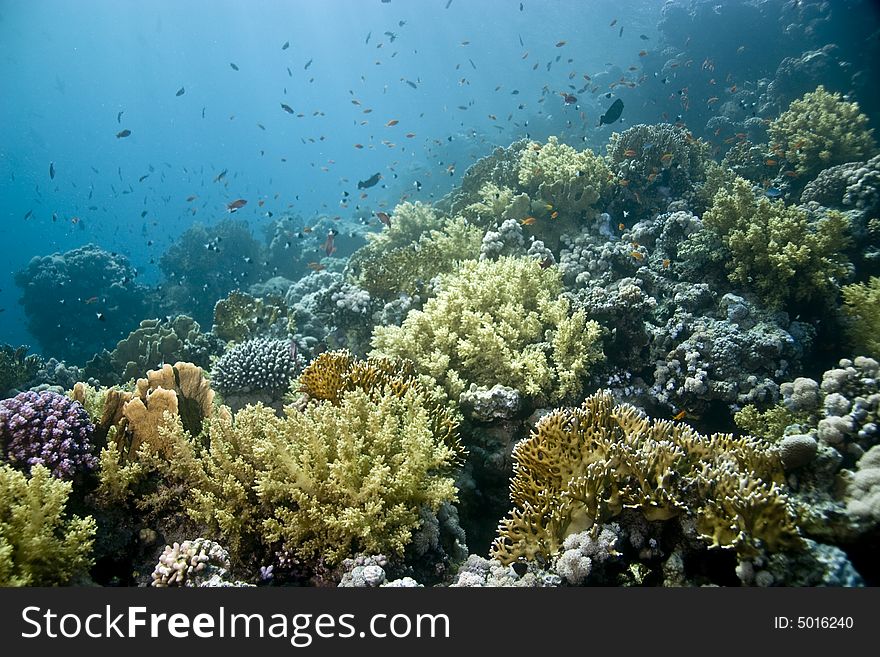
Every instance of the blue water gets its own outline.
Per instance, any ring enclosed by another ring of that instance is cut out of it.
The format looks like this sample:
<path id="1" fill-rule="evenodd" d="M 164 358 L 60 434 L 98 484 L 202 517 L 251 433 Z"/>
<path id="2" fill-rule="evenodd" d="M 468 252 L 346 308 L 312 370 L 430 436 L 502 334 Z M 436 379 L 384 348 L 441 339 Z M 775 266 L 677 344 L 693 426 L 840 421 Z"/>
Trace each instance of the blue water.
<path id="1" fill-rule="evenodd" d="M 144 282 L 159 282 L 158 260 L 169 244 L 195 221 L 212 223 L 226 215 L 225 204 L 240 197 L 250 201 L 235 217 L 249 221 L 258 237 L 268 211 L 312 216 L 321 213 L 351 215 L 357 203 L 391 208 L 403 196 L 428 200 L 446 193 L 474 159 L 527 134 L 540 137 L 555 133 L 566 115 L 577 120 L 577 111 L 551 95 L 542 107 L 542 88 L 567 89 L 569 73 L 601 70 L 606 62 L 642 47 L 637 34 L 652 31 L 661 2 L 629 3 L 626 34 L 606 26 L 620 13 L 620 2 L 525 2 L 491 1 L 393 0 L 153 2 L 37 0 L 0 4 L 0 71 L 6 100 L 0 106 L 0 194 L 3 198 L 0 237 L 4 243 L 0 283 L 0 342 L 35 344 L 25 329 L 12 275 L 33 257 L 92 243 L 128 255 Z M 379 170 L 383 184 L 341 208 L 342 193 Z M 282 110 L 281 102 L 306 116 L 299 118 Z M 124 128 L 132 131 L 127 139 L 114 136 Z M 54 161 L 56 178 L 49 180 L 49 164 Z M 212 182 L 226 168 L 225 181 Z M 548 72 L 545 64 L 561 54 Z"/>

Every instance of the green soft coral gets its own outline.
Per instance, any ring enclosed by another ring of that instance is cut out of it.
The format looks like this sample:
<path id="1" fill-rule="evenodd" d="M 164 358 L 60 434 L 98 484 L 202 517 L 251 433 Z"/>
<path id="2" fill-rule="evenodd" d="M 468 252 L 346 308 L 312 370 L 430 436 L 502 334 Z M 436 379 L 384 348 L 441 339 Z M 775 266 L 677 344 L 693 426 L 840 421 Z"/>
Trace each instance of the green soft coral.
<path id="1" fill-rule="evenodd" d="M 788 304 L 813 302 L 829 298 L 836 292 L 840 280 L 848 274 L 850 264 L 842 253 L 850 242 L 848 221 L 840 212 L 830 211 L 816 222 L 811 221 L 807 211 L 765 198 L 756 199 L 749 182 L 738 177 L 731 188 L 722 188 L 715 196 L 712 206 L 703 216 L 704 226 L 719 235 L 730 254 L 728 265 L 729 280 L 757 293 L 770 307 L 779 308 Z"/>
<path id="2" fill-rule="evenodd" d="M 839 93 L 828 93 L 821 84 L 817 89 L 792 102 L 787 110 L 771 123 L 768 129 L 771 140 L 771 151 L 784 152 L 786 160 L 798 174 L 811 176 L 828 167 L 849 162 L 866 160 L 876 152 L 876 146 L 872 136 L 872 130 L 868 128 L 868 118 L 859 111 L 858 103 L 845 101 Z"/>
<path id="3" fill-rule="evenodd" d="M 843 286 L 842 293 L 844 303 L 843 310 L 849 321 L 847 329 L 855 353 L 862 354 L 876 358 L 880 358 L 880 277 L 871 277 L 867 283 L 861 283 Z"/>
<path id="4" fill-rule="evenodd" d="M 456 273 L 442 276 L 438 295 L 427 302 L 422 311 L 411 311 L 401 326 L 376 327 L 373 342 L 375 354 L 412 359 L 418 372 L 427 376 L 446 390 L 447 395 L 454 401 L 471 383 L 488 387 L 498 384 L 516 388 L 537 403 L 552 402 L 578 397 L 583 389 L 583 380 L 592 365 L 603 359 L 600 325 L 571 311 L 569 300 L 560 297 L 563 288 L 560 271 L 554 267 L 544 269 L 534 259 L 505 257 L 495 261 L 464 262 Z"/>
<path id="5" fill-rule="evenodd" d="M 579 151 L 568 145 L 559 143 L 558 138 L 552 135 L 544 145 L 533 142 L 521 152 L 519 165 L 519 182 L 533 199 L 537 198 L 557 209 L 561 215 L 579 216 L 596 203 L 610 185 L 611 172 L 603 158 L 589 150 Z"/>
<path id="6" fill-rule="evenodd" d="M 6 464 L 0 467 L 0 586 L 46 586 L 69 585 L 77 578 L 86 574 L 92 563 L 92 550 L 96 526 L 93 517 L 70 516 L 65 512 L 72 484 L 53 478 L 47 469 L 40 465 L 32 467 L 30 478 Z"/>

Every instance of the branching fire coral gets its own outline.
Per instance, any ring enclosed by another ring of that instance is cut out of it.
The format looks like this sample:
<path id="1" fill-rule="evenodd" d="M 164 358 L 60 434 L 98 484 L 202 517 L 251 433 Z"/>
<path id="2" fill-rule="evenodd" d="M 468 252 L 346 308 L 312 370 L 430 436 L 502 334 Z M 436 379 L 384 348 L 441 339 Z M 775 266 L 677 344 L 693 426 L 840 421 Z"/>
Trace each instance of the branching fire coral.
<path id="1" fill-rule="evenodd" d="M 739 554 L 751 554 L 765 548 L 772 551 L 800 545 L 800 539 L 790 502 L 776 482 L 782 473 L 778 455 L 765 444 L 749 437 L 735 438 L 729 434 L 701 435 L 686 424 L 650 419 L 628 404 L 615 405 L 610 394 L 604 391 L 587 398 L 580 408 L 556 410 L 543 418 L 529 438 L 514 447 L 515 471 L 510 488 L 514 508 L 499 526 L 499 535 L 492 547 L 493 556 L 508 564 L 520 558 L 547 558 L 557 553 L 568 535 L 591 529 L 629 508 L 639 509 L 649 521 L 666 520 L 680 515 L 696 517 L 700 536 L 713 547 L 734 548 Z"/>

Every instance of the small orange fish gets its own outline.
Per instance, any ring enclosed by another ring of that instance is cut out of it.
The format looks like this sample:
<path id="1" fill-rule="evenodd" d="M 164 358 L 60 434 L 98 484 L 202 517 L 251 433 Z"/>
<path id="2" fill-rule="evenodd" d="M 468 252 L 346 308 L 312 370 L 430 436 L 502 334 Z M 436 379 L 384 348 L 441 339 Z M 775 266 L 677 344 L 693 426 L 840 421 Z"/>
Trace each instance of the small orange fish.
<path id="1" fill-rule="evenodd" d="M 631 251 L 631 256 L 637 260 L 641 261 L 644 257 L 642 253 L 638 251 Z"/>
<path id="2" fill-rule="evenodd" d="M 668 269 L 671 263 L 670 259 L 666 258 L 667 259 L 663 259 L 662 264 L 663 267 Z"/>
<path id="3" fill-rule="evenodd" d="M 302 229 L 302 232 L 307 234 L 312 232 L 313 230 L 311 227 L 307 226 Z"/>
<path id="4" fill-rule="evenodd" d="M 389 120 L 386 124 L 386 127 L 392 127 L 398 124 L 400 122 L 399 121 L 395 119 L 391 119 L 393 120 Z"/>
<path id="5" fill-rule="evenodd" d="M 735 84 L 729 88 L 730 93 L 735 93 L 737 90 L 737 85 Z"/>
<path id="6" fill-rule="evenodd" d="M 385 225 L 389 227 L 391 226 L 391 220 L 390 216 L 386 213 L 381 211 L 375 213 L 378 219 Z"/>
<path id="7" fill-rule="evenodd" d="M 551 219 L 557 219 L 559 215 L 559 212 L 557 211 L 553 211 L 550 216 Z"/>
<path id="8" fill-rule="evenodd" d="M 319 272 L 325 269 L 325 266 L 317 262 L 308 262 L 307 267 L 311 270 L 317 272 Z"/>
<path id="9" fill-rule="evenodd" d="M 786 171 L 784 174 L 786 177 L 793 178 L 797 177 L 799 175 L 797 172 L 793 171 Z"/>
<path id="10" fill-rule="evenodd" d="M 673 418 L 673 420 L 678 421 L 679 421 L 685 418 L 687 414 L 685 410 L 682 410 L 676 414 Z"/>
<path id="11" fill-rule="evenodd" d="M 244 199 L 238 199 L 227 204 L 227 210 L 229 213 L 233 213 L 245 206 L 248 202 Z"/>
<path id="12" fill-rule="evenodd" d="M 622 222 L 618 224 L 618 228 L 620 231 L 624 231 L 626 227 L 624 223 Z"/>
<path id="13" fill-rule="evenodd" d="M 634 149 L 628 149 L 624 152 L 624 156 L 628 158 L 633 158 L 635 157 L 637 153 Z"/>
<path id="14" fill-rule="evenodd" d="M 653 172 L 647 176 L 647 181 L 649 184 L 653 183 L 655 179 L 656 179 L 658 174 Z"/>
<path id="15" fill-rule="evenodd" d="M 531 216 L 524 218 L 521 222 L 522 225 L 533 225 L 537 220 L 534 216 Z"/>
<path id="16" fill-rule="evenodd" d="M 777 160 L 773 159 L 766 159 L 764 163 L 767 166 L 772 167 L 777 165 L 778 164 Z"/>

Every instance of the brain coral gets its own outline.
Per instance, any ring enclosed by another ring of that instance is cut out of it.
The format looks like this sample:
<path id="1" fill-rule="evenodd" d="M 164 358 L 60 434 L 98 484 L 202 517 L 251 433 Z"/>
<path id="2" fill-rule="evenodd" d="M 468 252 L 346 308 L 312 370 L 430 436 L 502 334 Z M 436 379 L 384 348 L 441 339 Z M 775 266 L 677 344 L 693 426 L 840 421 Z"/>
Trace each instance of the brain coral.
<path id="1" fill-rule="evenodd" d="M 92 439 L 94 428 L 86 411 L 80 403 L 51 391 L 35 392 L 27 391 L 0 402 L 0 439 L 6 459 L 13 465 L 28 472 L 35 465 L 42 465 L 49 469 L 53 476 L 62 479 L 73 479 L 76 475 L 93 470 L 97 465 Z"/>
<path id="2" fill-rule="evenodd" d="M 535 402 L 579 397 L 591 365 L 603 359 L 598 323 L 586 321 L 583 312 L 571 312 L 570 301 L 560 297 L 562 289 L 561 275 L 556 267 L 544 268 L 535 259 L 505 257 L 498 260 L 469 261 L 462 264 L 458 271 L 441 277 L 438 295 L 427 302 L 422 311 L 412 310 L 401 326 L 376 327 L 373 339 L 374 354 L 412 359 L 418 373 L 428 376 L 444 388 L 451 399 L 455 399 L 473 383 L 491 388 L 495 383 L 515 388 Z"/>

